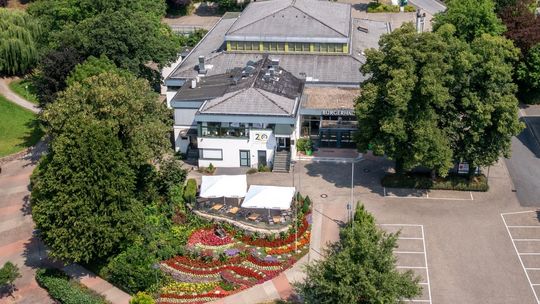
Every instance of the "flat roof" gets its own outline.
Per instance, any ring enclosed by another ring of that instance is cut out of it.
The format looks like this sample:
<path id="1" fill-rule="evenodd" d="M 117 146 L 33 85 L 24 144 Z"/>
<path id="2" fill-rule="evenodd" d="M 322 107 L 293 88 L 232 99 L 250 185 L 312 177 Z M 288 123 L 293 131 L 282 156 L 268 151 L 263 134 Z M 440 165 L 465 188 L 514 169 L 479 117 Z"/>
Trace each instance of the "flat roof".
<path id="1" fill-rule="evenodd" d="M 359 89 L 332 87 L 306 87 L 304 90 L 304 97 L 302 101 L 302 108 L 305 109 L 354 109 L 355 100 L 359 94 Z"/>

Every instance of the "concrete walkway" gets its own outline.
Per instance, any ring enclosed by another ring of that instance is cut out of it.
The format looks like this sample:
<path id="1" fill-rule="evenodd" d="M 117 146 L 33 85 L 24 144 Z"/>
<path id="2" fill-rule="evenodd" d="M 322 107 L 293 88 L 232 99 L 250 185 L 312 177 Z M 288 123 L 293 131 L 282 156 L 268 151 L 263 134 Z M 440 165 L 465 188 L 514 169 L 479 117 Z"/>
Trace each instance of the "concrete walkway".
<path id="1" fill-rule="evenodd" d="M 35 113 L 39 113 L 40 112 L 40 108 L 36 105 L 22 98 L 18 95 L 12 91 L 11 91 L 9 87 L 9 83 L 16 79 L 10 78 L 0 78 L 0 95 L 2 95 L 12 102 Z"/>

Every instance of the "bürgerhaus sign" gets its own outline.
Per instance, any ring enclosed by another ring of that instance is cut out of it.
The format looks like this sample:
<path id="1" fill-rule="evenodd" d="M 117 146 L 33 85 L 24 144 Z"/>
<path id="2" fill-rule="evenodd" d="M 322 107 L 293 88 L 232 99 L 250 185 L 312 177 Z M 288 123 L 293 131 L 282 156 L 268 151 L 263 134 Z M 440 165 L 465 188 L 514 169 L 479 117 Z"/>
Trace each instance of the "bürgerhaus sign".
<path id="1" fill-rule="evenodd" d="M 354 111 L 352 110 L 322 110 L 322 115 L 335 116 L 354 116 Z"/>

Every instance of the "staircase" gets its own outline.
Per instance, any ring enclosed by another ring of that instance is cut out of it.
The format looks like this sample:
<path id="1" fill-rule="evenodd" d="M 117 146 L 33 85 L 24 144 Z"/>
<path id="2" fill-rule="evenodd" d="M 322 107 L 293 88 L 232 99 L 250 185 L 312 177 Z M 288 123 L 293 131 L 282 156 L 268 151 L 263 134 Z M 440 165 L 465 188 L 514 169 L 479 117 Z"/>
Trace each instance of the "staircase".
<path id="1" fill-rule="evenodd" d="M 188 148 L 187 152 L 186 153 L 186 159 L 191 160 L 198 160 L 199 156 L 199 150 L 196 148 Z"/>
<path id="2" fill-rule="evenodd" d="M 281 151 L 276 151 L 274 157 L 273 169 L 272 172 L 281 173 L 288 173 L 290 169 L 290 164 L 291 156 L 290 151 L 286 151 L 285 150 Z"/>

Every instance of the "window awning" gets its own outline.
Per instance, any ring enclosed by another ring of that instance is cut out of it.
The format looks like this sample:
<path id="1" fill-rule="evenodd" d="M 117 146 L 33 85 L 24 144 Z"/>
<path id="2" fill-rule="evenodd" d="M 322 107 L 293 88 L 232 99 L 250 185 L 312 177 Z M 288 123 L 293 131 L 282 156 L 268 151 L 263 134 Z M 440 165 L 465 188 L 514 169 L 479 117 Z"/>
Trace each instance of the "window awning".
<path id="1" fill-rule="evenodd" d="M 281 135 L 282 136 L 290 136 L 293 132 L 291 125 L 285 124 L 276 124 L 274 132 L 275 135 L 277 136 Z"/>
<path id="2" fill-rule="evenodd" d="M 265 186 L 261 185 L 251 185 L 241 205 L 242 208 L 252 208 L 282 210 L 286 210 L 290 209 L 293 198 L 295 194 L 295 188 L 293 187 Z"/>
<path id="3" fill-rule="evenodd" d="M 247 180 L 246 175 L 219 175 L 217 176 L 202 176 L 202 180 L 200 193 L 200 197 L 209 198 L 223 197 L 232 198 L 240 198 L 246 195 L 247 184 Z"/>

